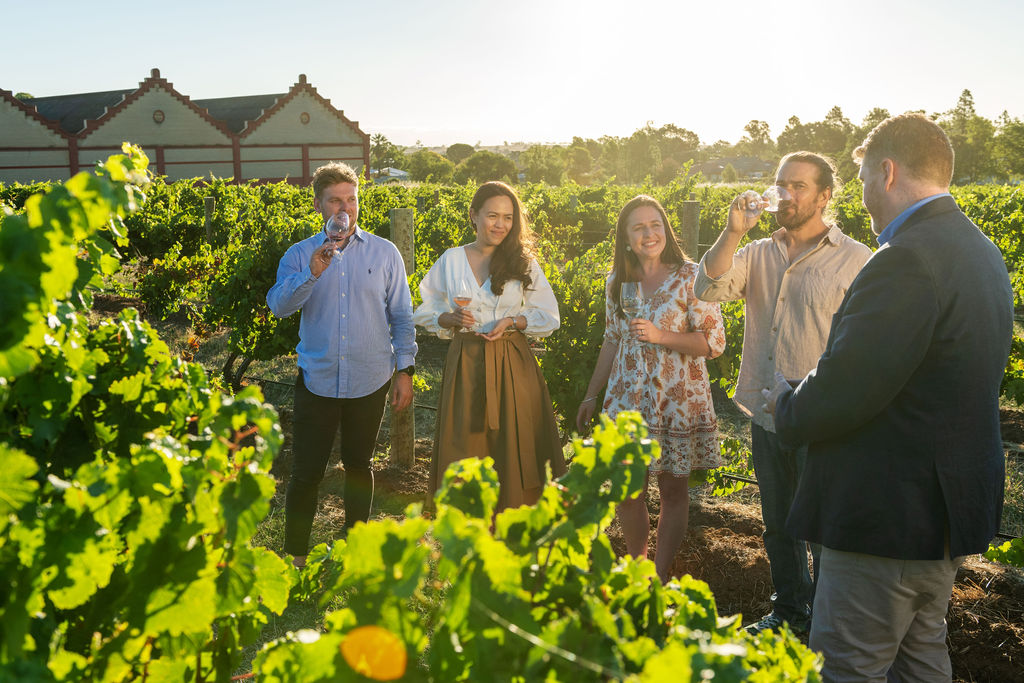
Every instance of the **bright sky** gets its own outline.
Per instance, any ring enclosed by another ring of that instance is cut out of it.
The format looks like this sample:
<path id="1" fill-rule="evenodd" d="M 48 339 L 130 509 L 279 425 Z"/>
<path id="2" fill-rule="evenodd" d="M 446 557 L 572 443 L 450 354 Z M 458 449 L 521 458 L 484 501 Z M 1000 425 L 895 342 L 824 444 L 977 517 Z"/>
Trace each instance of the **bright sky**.
<path id="1" fill-rule="evenodd" d="M 972 91 L 978 113 L 994 120 L 1003 110 L 1024 119 L 1024 3 L 1020 0 L 896 0 L 755 2 L 748 0 L 589 0 L 505 0 L 420 0 L 248 1 L 101 2 L 0 0 L 4 42 L 0 58 L 0 88 L 41 96 L 133 88 L 155 67 L 182 93 L 194 99 L 285 92 L 304 72 L 313 86 L 370 134 L 382 133 L 398 144 L 568 142 L 573 137 L 627 136 L 650 121 L 657 127 L 670 122 L 696 132 L 702 142 L 737 141 L 751 118 L 767 121 L 775 138 L 794 114 L 804 122 L 821 120 L 835 104 L 856 124 L 876 105 L 895 114 L 915 108 L 932 113 L 953 108 L 963 88 Z"/>

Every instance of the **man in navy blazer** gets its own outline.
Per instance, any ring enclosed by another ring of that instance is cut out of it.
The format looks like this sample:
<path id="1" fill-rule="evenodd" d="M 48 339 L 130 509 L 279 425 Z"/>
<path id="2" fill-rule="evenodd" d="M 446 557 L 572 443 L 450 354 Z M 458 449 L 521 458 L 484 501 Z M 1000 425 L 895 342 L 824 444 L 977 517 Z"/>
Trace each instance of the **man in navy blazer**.
<path id="1" fill-rule="evenodd" d="M 881 245 L 856 277 L 834 317 L 826 349 L 815 368 L 793 390 L 783 377 L 765 395 L 768 409 L 775 408 L 777 433 L 784 443 L 809 443 L 807 464 L 786 524 L 793 536 L 822 544 L 821 573 L 813 610 L 810 646 L 826 655 L 823 674 L 826 681 L 950 681 L 951 667 L 945 640 L 945 616 L 956 573 L 965 555 L 984 551 L 998 530 L 1002 507 L 1005 463 L 999 428 L 998 396 L 1012 335 L 1012 293 L 1002 254 L 958 208 L 948 191 L 953 169 L 953 150 L 943 130 L 923 115 L 905 114 L 882 121 L 854 153 L 863 183 L 863 201 Z"/>

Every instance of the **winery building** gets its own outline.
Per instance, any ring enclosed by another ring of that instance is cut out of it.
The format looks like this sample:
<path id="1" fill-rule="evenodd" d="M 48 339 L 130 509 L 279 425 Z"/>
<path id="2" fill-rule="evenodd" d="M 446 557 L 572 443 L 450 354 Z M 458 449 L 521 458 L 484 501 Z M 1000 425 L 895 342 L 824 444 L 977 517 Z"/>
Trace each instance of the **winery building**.
<path id="1" fill-rule="evenodd" d="M 330 161 L 343 161 L 364 174 L 369 168 L 369 136 L 309 84 L 303 74 L 287 93 L 194 100 L 182 94 L 155 69 L 134 89 L 19 99 L 0 87 L 0 182 L 29 182 L 39 180 L 65 180 L 81 170 L 90 170 L 96 162 L 120 151 L 123 140 L 142 146 L 150 160 L 150 171 L 172 180 L 199 177 L 233 178 L 237 181 L 257 180 L 271 182 L 284 180 L 297 184 L 309 184 L 313 170 Z"/>

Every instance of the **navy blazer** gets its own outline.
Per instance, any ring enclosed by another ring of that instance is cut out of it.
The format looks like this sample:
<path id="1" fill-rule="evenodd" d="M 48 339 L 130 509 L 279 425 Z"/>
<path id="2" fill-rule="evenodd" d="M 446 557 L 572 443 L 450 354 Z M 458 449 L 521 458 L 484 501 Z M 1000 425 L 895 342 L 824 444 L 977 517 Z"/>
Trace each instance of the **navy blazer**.
<path id="1" fill-rule="evenodd" d="M 779 397 L 775 427 L 783 443 L 809 443 L 808 458 L 786 526 L 792 535 L 835 549 L 901 559 L 941 559 L 944 555 L 946 528 L 952 557 L 984 551 L 999 528 L 1004 488 L 1005 458 L 1000 435 L 998 397 L 1012 336 L 1013 301 L 1008 275 L 1001 253 L 959 209 L 952 198 L 942 197 L 923 206 L 871 257 L 852 284 L 833 319 L 827 346 L 817 365 L 795 390 Z"/>

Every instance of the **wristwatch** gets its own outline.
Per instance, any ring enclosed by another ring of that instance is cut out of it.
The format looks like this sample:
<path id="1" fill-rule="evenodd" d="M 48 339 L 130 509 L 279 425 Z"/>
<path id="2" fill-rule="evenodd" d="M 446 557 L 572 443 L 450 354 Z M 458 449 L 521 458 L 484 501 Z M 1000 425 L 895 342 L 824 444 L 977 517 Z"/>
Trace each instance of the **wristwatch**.
<path id="1" fill-rule="evenodd" d="M 414 364 L 404 368 L 399 369 L 397 372 L 403 373 L 408 375 L 411 377 L 415 375 L 415 368 Z"/>

